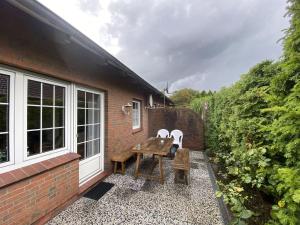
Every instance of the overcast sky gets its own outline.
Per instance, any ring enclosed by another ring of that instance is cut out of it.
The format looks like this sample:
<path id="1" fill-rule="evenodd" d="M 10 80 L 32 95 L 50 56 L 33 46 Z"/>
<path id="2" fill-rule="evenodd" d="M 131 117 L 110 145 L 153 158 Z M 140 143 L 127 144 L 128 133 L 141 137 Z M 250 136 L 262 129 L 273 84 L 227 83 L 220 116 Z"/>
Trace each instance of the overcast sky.
<path id="1" fill-rule="evenodd" d="M 285 35 L 282 30 L 288 27 L 288 18 L 284 18 L 286 4 L 286 0 L 139 0 L 69 0 L 65 1 L 57 0 L 38 0 L 67 21 L 105 49 L 146 80 L 159 89 L 162 89 L 168 81 L 171 91 L 187 87 L 200 90 L 217 90 L 223 86 L 227 86 L 238 80 L 241 74 L 246 73 L 250 67 L 265 59 L 277 60 L 280 56 L 283 44 L 277 41 Z"/>

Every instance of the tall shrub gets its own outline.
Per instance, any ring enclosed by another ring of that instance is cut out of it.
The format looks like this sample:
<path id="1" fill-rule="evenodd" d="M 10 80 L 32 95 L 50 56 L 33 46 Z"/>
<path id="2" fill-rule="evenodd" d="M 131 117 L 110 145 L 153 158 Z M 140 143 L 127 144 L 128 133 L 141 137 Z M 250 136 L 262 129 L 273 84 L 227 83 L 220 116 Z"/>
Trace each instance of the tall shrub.
<path id="1" fill-rule="evenodd" d="M 284 48 L 283 56 L 279 62 L 264 61 L 255 66 L 235 84 L 229 88 L 225 88 L 205 99 L 192 101 L 192 108 L 200 109 L 203 101 L 209 103 L 206 133 L 208 147 L 216 154 L 217 160 L 225 166 L 229 182 L 220 185 L 222 189 L 222 194 L 236 217 L 233 223 L 238 224 L 244 224 L 250 218 L 260 213 L 249 210 L 247 203 L 250 197 L 245 190 L 251 188 L 263 192 L 273 197 L 273 205 L 268 224 L 289 224 L 293 225 L 300 224 L 300 74 L 300 0 L 289 0 L 287 9 L 290 20 L 290 25 L 283 40 Z"/>

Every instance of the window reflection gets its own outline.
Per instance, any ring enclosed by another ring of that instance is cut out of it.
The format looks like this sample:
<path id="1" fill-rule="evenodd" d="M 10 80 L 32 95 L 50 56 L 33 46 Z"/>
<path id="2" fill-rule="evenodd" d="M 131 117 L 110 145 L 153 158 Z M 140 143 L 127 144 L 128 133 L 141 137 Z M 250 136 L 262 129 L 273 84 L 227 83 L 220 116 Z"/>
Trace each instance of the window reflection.
<path id="1" fill-rule="evenodd" d="M 100 120 L 100 95 L 93 93 L 81 91 L 78 90 L 77 95 L 77 107 L 78 105 L 77 114 L 77 144 L 78 142 L 77 149 L 77 153 L 81 155 L 80 159 L 84 159 L 92 156 L 100 152 L 100 124 L 99 126 Z"/>
<path id="2" fill-rule="evenodd" d="M 9 95 L 10 87 L 9 89 L 10 82 L 10 78 L 9 76 L 0 74 L 0 163 L 7 162 L 10 160 L 9 157 L 9 119 L 10 121 L 9 112 L 9 107 L 10 109 L 9 102 Z"/>
<path id="3" fill-rule="evenodd" d="M 27 100 L 28 104 L 27 111 L 27 127 L 28 131 L 27 136 L 28 152 L 28 156 L 65 147 L 65 123 L 64 119 L 65 113 L 65 88 L 60 86 L 31 80 L 28 80 L 28 93 Z"/>

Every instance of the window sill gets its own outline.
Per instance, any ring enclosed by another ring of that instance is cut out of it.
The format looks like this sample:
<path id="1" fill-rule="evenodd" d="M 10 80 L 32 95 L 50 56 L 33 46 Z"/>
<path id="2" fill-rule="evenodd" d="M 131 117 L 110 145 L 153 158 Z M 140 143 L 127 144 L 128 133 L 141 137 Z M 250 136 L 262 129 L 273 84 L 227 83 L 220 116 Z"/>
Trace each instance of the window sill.
<path id="1" fill-rule="evenodd" d="M 140 132 L 143 131 L 143 128 L 136 128 L 132 130 L 132 134 L 135 134 Z"/>
<path id="2" fill-rule="evenodd" d="M 25 179 L 36 175 L 52 169 L 65 164 L 74 160 L 75 160 L 79 159 L 79 155 L 75 153 L 68 153 L 63 155 L 43 161 L 27 166 L 17 169 L 1 174 L 0 175 L 0 188 L 7 186 Z"/>

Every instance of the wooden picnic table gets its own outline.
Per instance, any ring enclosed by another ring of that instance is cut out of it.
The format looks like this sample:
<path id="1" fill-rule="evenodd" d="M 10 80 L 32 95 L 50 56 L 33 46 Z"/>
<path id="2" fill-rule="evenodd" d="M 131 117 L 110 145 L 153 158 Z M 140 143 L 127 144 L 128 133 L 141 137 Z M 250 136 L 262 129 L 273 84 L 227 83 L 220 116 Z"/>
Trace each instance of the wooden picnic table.
<path id="1" fill-rule="evenodd" d="M 162 185 L 164 182 L 164 178 L 163 163 L 162 158 L 163 156 L 167 156 L 173 143 L 173 139 L 171 138 L 150 138 L 145 142 L 132 148 L 131 151 L 137 154 L 136 166 L 135 173 L 135 177 L 137 178 L 140 176 L 146 177 L 148 179 L 158 179 Z M 152 173 L 157 163 L 157 161 L 153 160 L 153 164 L 150 174 L 143 174 L 139 172 L 140 166 L 141 158 L 143 154 L 152 154 L 154 159 L 155 156 L 157 156 L 158 160 L 160 175 L 159 177 L 155 176 L 152 176 Z"/>

